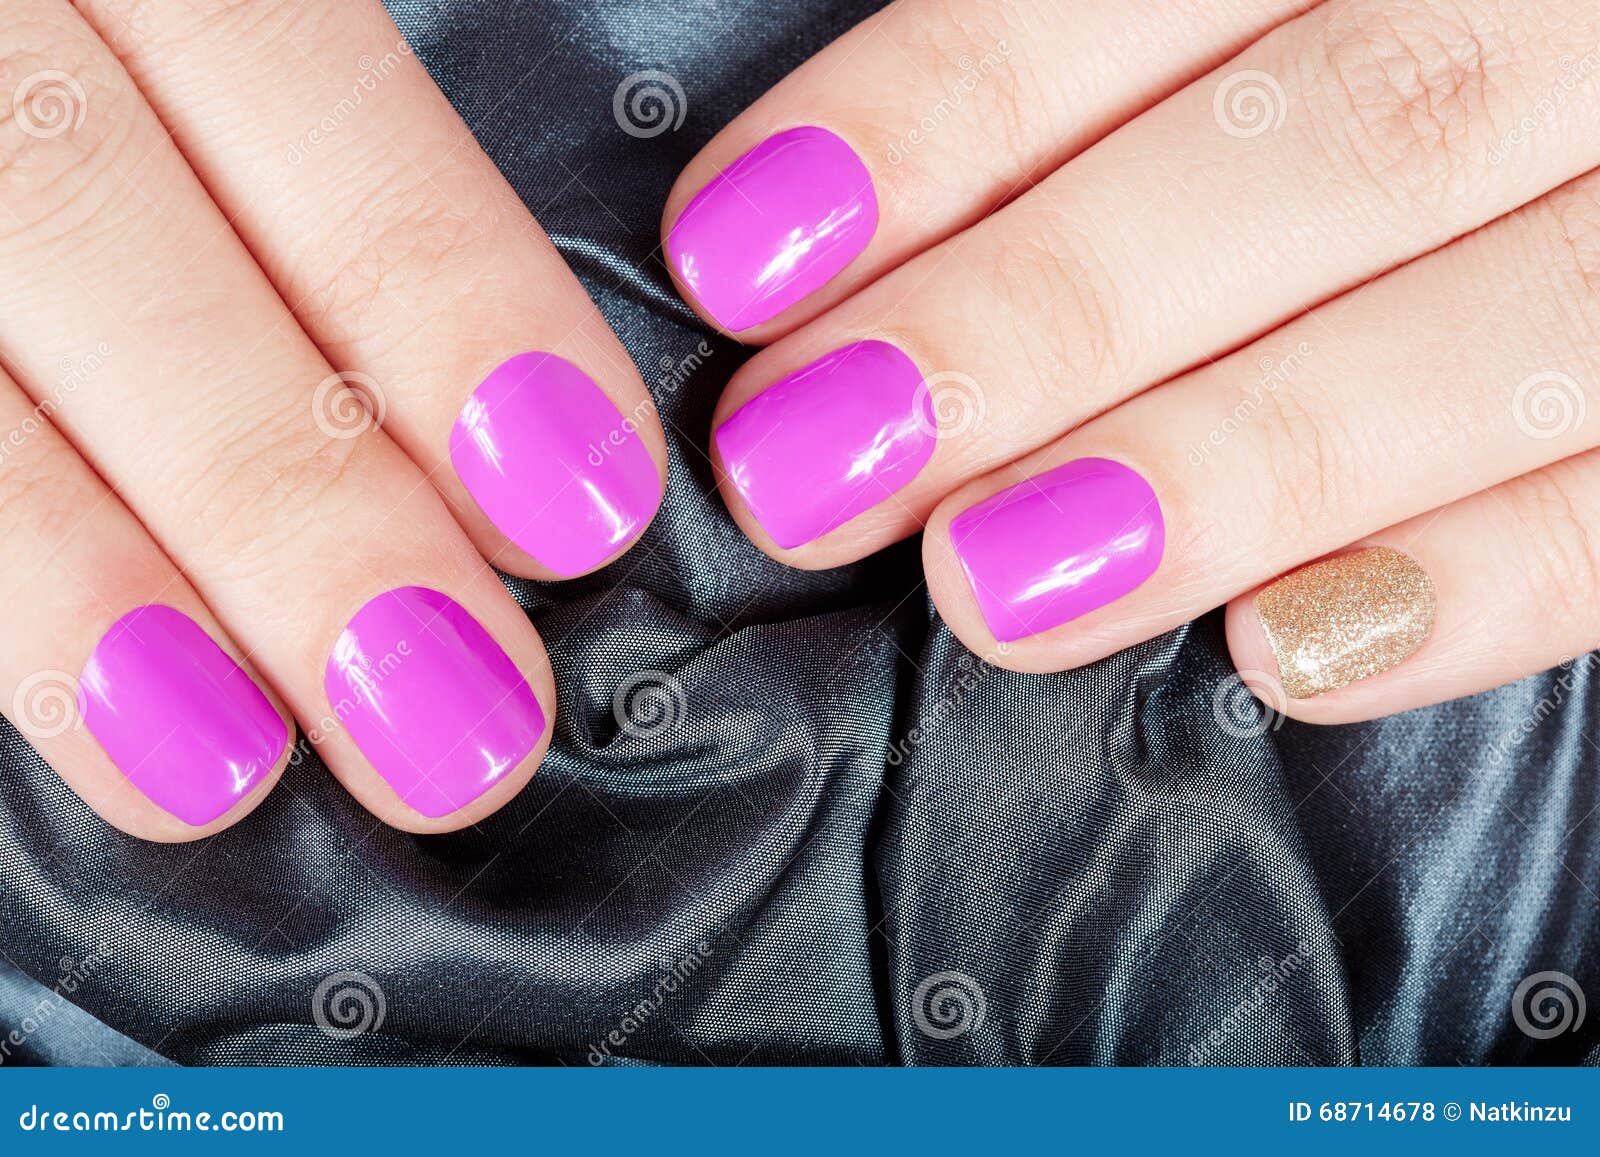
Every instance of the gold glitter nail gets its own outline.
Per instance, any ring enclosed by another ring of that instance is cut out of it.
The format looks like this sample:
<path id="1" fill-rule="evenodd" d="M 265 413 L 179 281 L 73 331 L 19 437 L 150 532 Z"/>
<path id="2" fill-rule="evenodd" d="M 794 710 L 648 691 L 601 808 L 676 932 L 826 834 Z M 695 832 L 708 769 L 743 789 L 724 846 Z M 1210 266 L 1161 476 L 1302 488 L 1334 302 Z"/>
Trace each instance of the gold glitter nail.
<path id="1" fill-rule="evenodd" d="M 1387 547 L 1373 547 L 1322 560 L 1278 579 L 1256 596 L 1255 609 L 1276 658 L 1283 687 L 1290 698 L 1306 699 L 1392 668 L 1414 653 L 1430 634 L 1435 615 L 1435 592 L 1431 578 L 1410 556 Z"/>

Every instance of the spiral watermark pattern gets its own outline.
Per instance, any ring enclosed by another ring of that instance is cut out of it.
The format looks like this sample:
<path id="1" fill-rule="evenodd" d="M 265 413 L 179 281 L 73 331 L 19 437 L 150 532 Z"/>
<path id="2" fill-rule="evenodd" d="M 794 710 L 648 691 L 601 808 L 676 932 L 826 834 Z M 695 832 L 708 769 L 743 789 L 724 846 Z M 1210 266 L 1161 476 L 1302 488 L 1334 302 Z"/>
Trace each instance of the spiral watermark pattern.
<path id="1" fill-rule="evenodd" d="M 983 1023 L 987 1013 L 987 1004 L 981 987 L 975 979 L 961 971 L 949 970 L 932 974 L 920 982 L 913 995 L 912 1017 L 917 1027 L 926 1037 L 937 1040 L 952 1040 L 976 1031 Z"/>
<path id="2" fill-rule="evenodd" d="M 30 674 L 19 683 L 13 697 L 11 717 L 20 732 L 35 740 L 55 738 L 76 727 L 81 721 L 78 680 L 69 673 L 58 670 L 45 670 Z"/>
<path id="3" fill-rule="evenodd" d="M 658 70 L 643 70 L 623 78 L 614 91 L 612 103 L 613 116 L 619 127 L 630 136 L 641 139 L 652 138 L 681 127 L 687 114 L 687 101 L 685 91 L 674 76 Z"/>
<path id="4" fill-rule="evenodd" d="M 22 80 L 13 94 L 13 116 L 19 128 L 27 135 L 39 139 L 52 139 L 82 127 L 88 112 L 87 92 L 74 76 L 59 70 L 43 70 L 32 74 Z"/>
<path id="5" fill-rule="evenodd" d="M 1542 971 L 1528 976 L 1519 983 L 1513 994 L 1511 1003 L 1513 1020 L 1518 1028 L 1528 1037 L 1539 1040 L 1550 1039 L 1566 1032 L 1576 1032 L 1583 1024 L 1586 1013 L 1585 993 L 1573 977 L 1560 971 Z"/>
<path id="6" fill-rule="evenodd" d="M 627 680 L 616 689 L 612 700 L 613 713 L 620 730 L 636 738 L 651 739 L 665 734 L 678 726 L 687 713 L 687 696 L 682 683 L 673 676 L 659 671 L 641 671 Z"/>
<path id="7" fill-rule="evenodd" d="M 1215 92 L 1213 100 L 1213 115 L 1220 128 L 1230 136 L 1242 139 L 1257 137 L 1281 127 L 1287 117 L 1288 99 L 1282 86 L 1272 74 L 1257 70 L 1243 70 L 1231 74 L 1222 80 Z"/>
<path id="8" fill-rule="evenodd" d="M 1529 437 L 1545 440 L 1562 436 L 1578 428 L 1585 420 L 1587 408 L 1586 394 L 1578 381 L 1569 375 L 1559 371 L 1545 371 L 1528 376 L 1517 386 L 1512 399 L 1513 417 L 1519 430 Z"/>
<path id="9" fill-rule="evenodd" d="M 1286 698 L 1277 681 L 1264 672 L 1246 669 L 1229 675 L 1218 683 L 1213 694 L 1212 707 L 1214 718 L 1220 730 L 1236 738 L 1256 738 L 1281 728 L 1285 718 Z"/>
<path id="10" fill-rule="evenodd" d="M 322 381 L 314 392 L 311 405 L 313 418 L 319 430 L 329 437 L 342 440 L 358 437 L 382 425 L 386 415 L 386 401 L 383 391 L 369 375 L 347 371 L 332 375 Z"/>
<path id="11" fill-rule="evenodd" d="M 919 387 L 919 402 L 924 395 L 930 403 L 927 407 L 918 405 L 915 410 L 917 426 L 922 432 L 933 437 L 948 437 L 968 433 L 980 426 L 987 413 L 986 395 L 974 378 L 956 371 L 942 371 L 926 376 Z"/>
<path id="12" fill-rule="evenodd" d="M 356 971 L 341 971 L 329 975 L 317 987 L 313 995 L 312 1006 L 313 1021 L 325 1034 L 335 1039 L 347 1040 L 382 1028 L 387 1012 L 386 997 L 377 980 L 367 973 Z"/>

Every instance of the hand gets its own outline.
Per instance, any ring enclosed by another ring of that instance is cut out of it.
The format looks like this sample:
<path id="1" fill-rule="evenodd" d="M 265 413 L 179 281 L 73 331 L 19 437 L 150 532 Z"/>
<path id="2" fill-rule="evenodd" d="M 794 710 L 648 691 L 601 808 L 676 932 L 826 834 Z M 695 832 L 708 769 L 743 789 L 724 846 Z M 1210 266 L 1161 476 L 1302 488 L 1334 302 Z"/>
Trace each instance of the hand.
<path id="1" fill-rule="evenodd" d="M 0 539 L 9 547 L 0 617 L 0 682 L 9 716 L 88 804 L 125 831 L 158 841 L 202 837 L 238 820 L 261 800 L 290 758 L 293 717 L 352 794 L 382 820 L 415 832 L 450 830 L 483 818 L 523 786 L 547 748 L 556 698 L 541 641 L 486 561 L 529 578 L 569 577 L 604 565 L 641 534 L 660 500 L 665 446 L 639 375 L 556 252 L 410 53 L 378 1 L 221 3 L 152 0 L 8 0 L 0 34 L 0 354 Z"/>
<path id="2" fill-rule="evenodd" d="M 1218 0 L 1204 5 L 1080 0 L 900 0 L 807 62 L 717 136 L 683 174 L 665 212 L 665 251 L 684 295 L 712 325 L 768 347 L 736 374 L 716 410 L 712 448 L 734 519 L 771 556 L 807 569 L 845 564 L 921 529 L 931 598 L 965 645 L 1012 669 L 1046 672 L 1085 664 L 1227 604 L 1228 643 L 1242 676 L 1270 705 L 1309 722 L 1354 721 L 1491 688 L 1600 643 L 1600 422 L 1584 413 L 1600 361 L 1600 157 L 1600 13 L 1569 0 Z"/>

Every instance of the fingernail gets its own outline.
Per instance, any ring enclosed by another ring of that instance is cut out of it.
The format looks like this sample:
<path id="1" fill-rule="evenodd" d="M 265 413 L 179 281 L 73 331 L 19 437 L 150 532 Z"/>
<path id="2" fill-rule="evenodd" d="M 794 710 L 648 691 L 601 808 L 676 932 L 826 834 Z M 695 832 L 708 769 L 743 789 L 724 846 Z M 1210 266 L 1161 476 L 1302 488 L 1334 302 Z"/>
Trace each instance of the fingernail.
<path id="1" fill-rule="evenodd" d="M 610 559 L 643 531 L 659 504 L 661 485 L 655 462 L 638 435 L 635 421 L 625 417 L 583 370 L 552 354 L 535 352 L 516 356 L 498 366 L 477 388 L 461 410 L 450 437 L 450 457 L 463 484 L 496 528 L 545 567 L 563 577 L 584 573 Z"/>
<path id="2" fill-rule="evenodd" d="M 494 786 L 535 748 L 544 731 L 545 717 L 529 685 L 508 655 L 473 616 L 447 595 L 422 587 L 403 587 L 382 594 L 365 604 L 342 631 L 327 665 L 325 687 L 335 718 L 341 721 L 362 752 L 406 804 L 425 817 L 436 818 L 458 810 Z"/>
<path id="3" fill-rule="evenodd" d="M 879 209 L 869 173 L 859 156 L 837 135 L 818 127 L 799 127 L 776 133 L 736 160 L 693 198 L 669 232 L 666 250 L 679 279 L 717 323 L 733 333 L 766 322 L 825 284 L 866 247 L 876 227 Z"/>
<path id="4" fill-rule="evenodd" d="M 1084 615 L 1136 589 L 1159 567 L 1164 547 L 1164 522 L 1154 490 L 1140 474 L 1117 462 L 1096 458 L 1077 459 L 996 494 L 959 514 L 949 525 L 952 540 L 986 622 L 997 641 L 1009 642 L 1037 634 Z"/>
<path id="5" fill-rule="evenodd" d="M 1372 547 L 1325 559 L 1279 578 L 1256 595 L 1255 610 L 1278 664 L 1281 683 L 1289 697 L 1303 700 L 1393 668 L 1414 653 L 1429 636 L 1434 621 L 1436 600 L 1432 579 L 1410 555 L 1385 547 Z"/>
<path id="6" fill-rule="evenodd" d="M 718 428 L 714 436 L 725 470 L 754 517 L 780 547 L 791 549 L 826 534 L 906 486 L 930 459 L 938 438 L 933 402 L 914 363 L 901 350 L 881 341 L 863 341 L 841 348 L 785 377 L 751 399 Z"/>
<path id="7" fill-rule="evenodd" d="M 286 749 L 288 726 L 249 675 L 188 615 L 165 605 L 146 605 L 124 614 L 98 642 L 79 678 L 78 705 L 81 718 L 122 773 L 154 803 L 183 822 L 198 828 L 225 814 L 271 771 Z"/>

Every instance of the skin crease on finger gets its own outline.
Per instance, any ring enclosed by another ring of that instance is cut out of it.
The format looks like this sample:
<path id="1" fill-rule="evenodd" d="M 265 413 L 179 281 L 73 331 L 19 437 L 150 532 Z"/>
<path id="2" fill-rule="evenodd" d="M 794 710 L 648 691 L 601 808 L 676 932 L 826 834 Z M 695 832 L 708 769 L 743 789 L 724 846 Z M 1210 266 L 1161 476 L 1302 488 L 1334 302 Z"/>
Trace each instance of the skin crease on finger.
<path id="1" fill-rule="evenodd" d="M 377 776 L 364 776 L 427 820 L 468 812 L 480 799 L 504 802 L 508 773 L 540 753 L 551 714 L 486 615 L 487 587 L 479 582 L 474 598 L 399 574 L 341 604 L 321 690 L 345 723 L 347 741 Z M 935 519 L 950 548 L 936 565 L 965 582 L 972 604 L 957 634 L 1006 645 L 1076 622 L 1144 587 L 1172 554 L 1159 470 L 1148 465 L 1148 447 L 1131 444 L 1068 456 Z M 893 345 L 867 338 L 811 359 L 720 420 L 713 434 L 718 462 L 762 532 L 779 551 L 793 550 L 871 511 L 924 469 L 939 441 L 938 417 L 918 366 Z M 582 367 L 537 348 L 512 354 L 482 376 L 460 410 L 448 442 L 449 461 L 473 502 L 500 534 L 553 574 L 575 575 L 599 566 L 638 537 L 660 498 L 660 476 L 641 445 L 578 467 L 569 461 L 618 423 L 623 414 Z M 666 251 L 675 275 L 719 326 L 740 332 L 765 325 L 829 283 L 869 249 L 881 224 L 882 210 L 861 142 L 819 125 L 795 123 L 737 157 L 690 200 L 668 233 Z M 1405 629 L 1388 642 L 1387 666 L 1400 665 L 1424 645 L 1434 621 L 1417 576 L 1389 559 L 1384 573 L 1332 567 L 1258 595 L 1257 611 L 1282 682 L 1290 693 L 1327 694 L 1386 669 L 1335 655 L 1316 636 L 1315 614 L 1326 609 L 1372 652 L 1380 616 L 1361 618 L 1329 594 L 1329 575 L 1381 594 Z M 196 704 L 233 683 L 227 658 L 197 625 L 174 622 L 157 607 L 140 607 L 111 629 L 85 669 L 84 713 L 105 749 L 122 765 L 137 765 L 151 738 L 125 728 L 94 694 L 158 653 L 202 676 L 185 692 Z M 242 796 L 260 782 L 283 749 L 270 706 L 258 690 L 228 700 L 233 729 L 218 738 Z M 202 827 L 227 808 L 210 785 L 193 785 L 168 800 L 170 813 Z M 382 689 L 370 673 L 401 637 L 414 645 L 429 678 L 402 673 Z M 737 227 L 749 200 L 782 207 L 758 229 Z M 763 436 L 763 422 L 815 433 L 781 449 Z M 561 399 L 558 421 L 526 402 L 530 392 Z M 236 592 L 221 601 L 232 619 L 249 599 Z M 526 472 L 501 470 L 509 446 Z M 435 732 L 408 726 L 431 709 Z M 1318 654 L 1290 672 L 1293 655 Z M 300 690 L 299 709 L 321 702 Z M 212 559 L 211 582 L 226 585 Z M 941 604 L 954 625 L 962 615 Z"/>
<path id="2" fill-rule="evenodd" d="M 1175 550 L 1167 544 L 1160 494 L 1175 497 L 1201 477 L 1166 460 L 1161 430 L 1185 427 L 1147 406 L 1149 436 L 1128 436 L 1126 421 L 1108 441 L 1077 437 L 1071 453 L 1028 458 L 976 485 L 957 474 L 927 526 L 924 545 L 929 585 L 940 612 L 965 643 L 984 654 L 1004 647 L 1002 666 L 1046 672 L 1079 665 L 1180 623 L 1265 577 L 1234 559 L 1233 573 L 1207 587 L 1202 565 L 1191 554 L 1202 529 L 1183 525 Z M 1421 206 L 1450 193 L 1424 220 L 1439 234 L 1394 257 L 1394 246 L 1418 241 L 1414 230 L 1389 242 L 1390 254 L 1359 254 L 1349 286 L 1517 207 L 1590 168 L 1597 156 L 1589 149 L 1548 147 L 1516 167 L 1483 160 L 1478 146 L 1501 120 L 1538 93 L 1528 82 L 1557 45 L 1590 43 L 1595 21 L 1560 21 L 1556 39 L 1523 43 L 1527 12 L 1513 20 L 1475 6 L 1444 14 L 1422 6 L 1334 5 L 1330 21 L 1306 21 L 1327 37 L 1321 91 L 1353 90 L 1326 110 L 1358 156 L 1336 155 L 1348 181 L 1372 184 L 1375 202 L 1403 194 Z M 874 528 L 921 523 L 924 498 L 879 492 L 909 485 L 900 463 L 928 460 L 883 453 L 898 442 L 889 432 L 908 422 L 915 390 L 884 390 L 877 410 L 830 425 L 805 421 L 803 405 L 823 406 L 834 389 L 864 404 L 871 395 L 850 385 L 849 352 L 871 342 L 886 319 L 856 302 L 882 299 L 879 283 L 838 307 L 843 323 L 827 314 L 775 350 L 776 367 L 730 389 L 713 424 L 712 445 L 734 517 L 758 545 L 782 561 L 809 568 L 853 560 L 852 543 L 873 542 Z M 1347 685 L 1423 662 L 1435 615 L 1434 578 L 1402 553 L 1367 550 L 1297 570 L 1337 542 L 1343 523 L 1331 519 L 1321 534 L 1279 536 L 1270 558 L 1286 573 L 1256 597 L 1256 615 L 1284 677 L 1280 688 L 1299 702 L 1340 694 Z M 1450 501 L 1584 446 L 1574 439 L 1547 448 L 1512 438 L 1502 456 L 1475 446 L 1459 467 L 1440 460 L 1427 491 L 1433 502 Z M 1532 350 L 1550 319 L 1506 317 L 1506 329 L 1522 338 L 1510 351 L 1439 368 L 1441 385 L 1411 370 L 1441 395 L 1450 418 L 1426 417 L 1425 424 L 1445 431 L 1483 407 L 1479 395 L 1442 385 L 1452 374 L 1473 384 L 1491 363 L 1513 383 L 1529 371 L 1518 359 L 1549 357 Z M 1451 340 L 1426 305 L 1435 297 L 1426 278 L 1411 277 L 1411 293 L 1391 291 L 1372 328 L 1418 348 Z M 1349 426 L 1367 414 L 1393 433 L 1356 430 L 1353 441 L 1403 446 L 1415 416 L 1351 400 Z M 1192 100 L 1192 111 L 1213 114 L 1187 135 L 1213 144 L 1213 165 L 1251 133 L 1228 134 L 1216 102 Z M 1402 501 L 1373 502 L 1365 525 L 1355 497 L 1347 529 L 1373 531 L 1384 516 L 1416 513 Z M 1504 294 L 1481 245 L 1455 264 L 1478 271 L 1484 300 Z M 726 329 L 729 320 L 680 267 L 679 282 Z M 1593 125 L 1593 100 L 1574 100 L 1561 114 L 1571 126 Z M 1380 462 L 1369 472 L 1379 480 L 1393 474 L 1396 493 L 1416 493 L 1403 469 Z M 1422 114 L 1399 126 L 1380 115 L 1387 100 Z M 1301 482 L 1311 494 L 1335 492 L 1342 473 Z M 1465 294 L 1441 312 L 1475 318 L 1475 295 Z M 1332 362 L 1327 340 L 1309 331 L 1299 345 Z M 1375 362 L 1353 357 L 1345 380 L 1359 383 Z M 1288 299 L 1286 316 L 1343 287 L 1336 282 L 1300 303 Z M 1180 586 L 1182 608 L 1161 608 L 1166 586 Z M 1428 264 L 1446 286 L 1453 283 L 1449 258 Z M 891 350 L 902 358 L 931 344 L 925 331 L 916 345 Z M 1099 480 L 1114 474 L 1129 480 L 1123 494 Z M 1315 76 L 1284 101 L 1320 91 Z M 1280 140 L 1317 145 L 1316 135 L 1286 133 Z M 1534 272 L 1524 262 L 1511 266 L 1513 282 Z M 991 394 L 992 409 L 1016 404 L 1002 392 Z M 1181 562 L 1176 578 L 1164 570 L 1163 555 Z M 1286 388 L 1330 392 L 1332 381 Z M 1351 201 L 1332 200 L 1325 208 L 1350 213 Z M 1272 172 L 1304 173 L 1307 165 L 1279 165 Z M 804 480 L 788 489 L 772 480 L 786 475 Z M 1406 381 L 1398 364 L 1379 376 Z M 1459 192 L 1470 174 L 1477 198 Z M 1505 425 L 1503 409 L 1483 429 Z M 1155 196 L 1133 196 L 1135 203 L 1164 203 Z M 1228 219 L 1251 216 L 1248 203 Z M 1405 123 L 1421 138 L 1410 146 Z"/>

